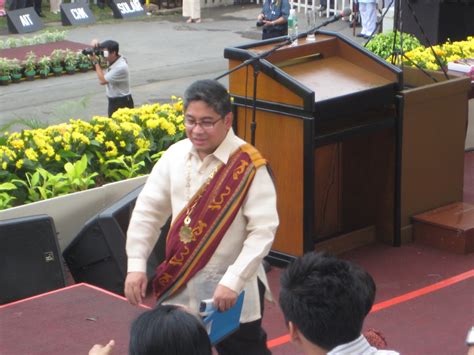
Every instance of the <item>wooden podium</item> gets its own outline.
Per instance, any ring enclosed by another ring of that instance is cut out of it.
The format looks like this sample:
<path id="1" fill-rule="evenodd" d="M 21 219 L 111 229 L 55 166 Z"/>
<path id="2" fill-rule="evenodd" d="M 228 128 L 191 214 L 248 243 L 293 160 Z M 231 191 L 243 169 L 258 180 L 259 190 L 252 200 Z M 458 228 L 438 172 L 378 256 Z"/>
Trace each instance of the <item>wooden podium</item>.
<path id="1" fill-rule="evenodd" d="M 381 60 L 338 34 L 320 31 L 313 42 L 301 38 L 296 46 L 283 46 L 264 59 L 258 61 L 256 86 L 255 145 L 269 161 L 275 176 L 280 224 L 270 257 L 276 262 L 285 262 L 308 251 L 325 249 L 334 252 L 339 252 L 377 240 L 399 244 L 399 134 L 400 130 L 396 94 L 401 88 L 401 70 Z M 253 105 L 254 64 L 233 71 L 229 78 L 229 90 L 234 99 L 235 131 L 241 137 L 250 143 Z M 225 49 L 224 55 L 229 61 L 229 70 L 283 42 L 281 38 Z"/>

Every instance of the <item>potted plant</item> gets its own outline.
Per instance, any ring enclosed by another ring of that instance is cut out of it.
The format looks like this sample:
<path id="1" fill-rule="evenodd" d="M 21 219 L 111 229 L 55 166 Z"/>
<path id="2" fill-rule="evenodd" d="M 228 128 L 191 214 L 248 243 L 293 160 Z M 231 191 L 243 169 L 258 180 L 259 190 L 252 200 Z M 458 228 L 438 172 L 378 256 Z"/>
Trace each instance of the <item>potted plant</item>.
<path id="1" fill-rule="evenodd" d="M 60 49 L 56 49 L 54 50 L 53 50 L 50 56 L 51 60 L 51 67 L 52 71 L 55 76 L 59 76 L 62 74 L 63 70 L 62 63 L 64 58 L 65 52 L 64 50 Z"/>
<path id="2" fill-rule="evenodd" d="M 29 51 L 27 55 L 23 64 L 24 68 L 24 73 L 26 80 L 30 81 L 35 79 L 36 71 L 36 61 L 37 57 L 35 53 L 33 51 Z"/>
<path id="3" fill-rule="evenodd" d="M 11 77 L 12 83 L 19 83 L 21 80 L 22 75 L 21 70 L 22 72 L 22 67 L 19 60 L 17 59 L 14 59 L 10 60 Z"/>
<path id="4" fill-rule="evenodd" d="M 38 61 L 37 65 L 39 70 L 40 77 L 44 79 L 46 79 L 51 69 L 51 61 L 50 57 L 46 56 L 44 56 Z"/>
<path id="5" fill-rule="evenodd" d="M 83 52 L 78 52 L 77 55 L 77 61 L 79 69 L 81 72 L 85 72 L 89 70 L 91 66 L 91 62 L 88 56 L 82 53 Z"/>
<path id="6" fill-rule="evenodd" d="M 71 75 L 75 73 L 76 69 L 77 61 L 77 57 L 75 53 L 71 50 L 70 49 L 66 49 L 65 53 L 64 58 L 65 69 L 67 73 Z"/>
<path id="7" fill-rule="evenodd" d="M 11 66 L 9 60 L 6 58 L 0 58 L 0 85 L 8 85 L 10 81 L 11 77 L 10 76 Z"/>

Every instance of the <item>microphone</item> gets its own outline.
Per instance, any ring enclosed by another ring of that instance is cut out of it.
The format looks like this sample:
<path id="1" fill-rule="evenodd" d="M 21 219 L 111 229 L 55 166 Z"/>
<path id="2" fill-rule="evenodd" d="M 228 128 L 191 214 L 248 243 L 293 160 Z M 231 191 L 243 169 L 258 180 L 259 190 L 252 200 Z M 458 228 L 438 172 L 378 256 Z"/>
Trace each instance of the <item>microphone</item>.
<path id="1" fill-rule="evenodd" d="M 324 25 L 337 21 L 344 17 L 350 16 L 352 14 L 352 10 L 350 8 L 346 8 L 341 11 L 338 12 L 326 21 L 325 20 Z"/>
<path id="2" fill-rule="evenodd" d="M 330 18 L 319 25 L 311 29 L 305 33 L 302 33 L 301 36 L 297 36 L 299 37 L 304 37 L 309 34 L 313 34 L 314 33 L 321 28 L 329 24 L 337 21 L 344 17 L 350 16 L 352 14 L 352 10 L 350 8 L 346 8 L 341 11 L 338 12 Z"/>

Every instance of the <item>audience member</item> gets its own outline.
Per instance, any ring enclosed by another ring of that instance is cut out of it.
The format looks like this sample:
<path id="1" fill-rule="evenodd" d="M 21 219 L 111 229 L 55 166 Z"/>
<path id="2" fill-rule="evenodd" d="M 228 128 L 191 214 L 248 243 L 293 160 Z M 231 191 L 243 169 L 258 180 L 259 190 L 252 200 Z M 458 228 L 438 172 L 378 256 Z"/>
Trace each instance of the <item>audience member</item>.
<path id="1" fill-rule="evenodd" d="M 182 15 L 189 18 L 185 21 L 188 23 L 200 23 L 201 21 L 200 0 L 183 0 L 182 7 Z"/>
<path id="2" fill-rule="evenodd" d="M 290 10 L 290 6 L 288 0 L 264 0 L 262 9 L 261 13 L 257 16 L 257 24 L 263 26 L 262 33 L 262 40 L 266 39 L 284 36 L 288 35 L 288 27 L 287 23 Z"/>
<path id="3" fill-rule="evenodd" d="M 372 305 L 375 295 L 375 284 L 371 276 L 364 270 L 354 264 L 323 253 L 309 253 L 295 260 L 281 275 L 281 289 L 279 302 L 289 328 L 290 335 L 293 343 L 307 355 L 325 354 L 332 355 L 356 354 L 360 355 L 379 354 L 399 354 L 393 351 L 379 350 L 371 346 L 361 332 L 364 320 Z"/>
<path id="4" fill-rule="evenodd" d="M 210 341 L 206 329 L 200 320 L 195 316 L 187 311 L 184 307 L 173 305 L 160 305 L 153 309 L 142 313 L 132 324 L 130 334 L 129 355 L 211 355 L 212 353 Z M 113 348 L 116 343 L 112 340 L 105 346 L 98 344 L 94 345 L 89 352 L 89 355 L 108 355 L 113 353 Z"/>
<path id="5" fill-rule="evenodd" d="M 361 17 L 362 31 L 356 36 L 361 37 L 368 38 L 374 34 L 376 30 L 377 20 L 377 7 L 376 0 L 358 0 L 359 12 Z"/>

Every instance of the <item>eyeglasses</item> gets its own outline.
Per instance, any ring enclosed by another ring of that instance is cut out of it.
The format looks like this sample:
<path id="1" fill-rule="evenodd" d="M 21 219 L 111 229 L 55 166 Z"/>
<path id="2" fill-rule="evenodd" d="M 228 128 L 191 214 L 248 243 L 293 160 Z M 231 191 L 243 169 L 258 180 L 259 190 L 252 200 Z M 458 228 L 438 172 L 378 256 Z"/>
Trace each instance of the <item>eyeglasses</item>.
<path id="1" fill-rule="evenodd" d="M 191 129 L 195 128 L 196 126 L 200 126 L 201 129 L 208 130 L 212 129 L 218 121 L 222 120 L 224 118 L 220 118 L 214 121 L 205 121 L 197 122 L 194 120 L 189 118 L 185 118 L 184 123 L 184 124 L 186 128 Z"/>

